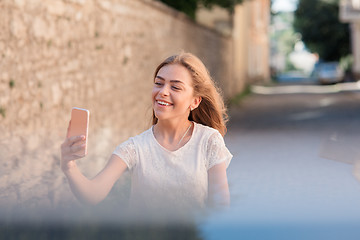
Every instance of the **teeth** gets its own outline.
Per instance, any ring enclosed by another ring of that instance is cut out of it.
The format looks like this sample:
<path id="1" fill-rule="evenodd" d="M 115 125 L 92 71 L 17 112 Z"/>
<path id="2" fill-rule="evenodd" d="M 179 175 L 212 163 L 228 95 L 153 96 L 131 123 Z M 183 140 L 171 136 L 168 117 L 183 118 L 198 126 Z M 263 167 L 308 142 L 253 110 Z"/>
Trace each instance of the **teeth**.
<path id="1" fill-rule="evenodd" d="M 169 106 L 170 104 L 167 103 L 162 101 L 156 101 L 161 105 Z"/>

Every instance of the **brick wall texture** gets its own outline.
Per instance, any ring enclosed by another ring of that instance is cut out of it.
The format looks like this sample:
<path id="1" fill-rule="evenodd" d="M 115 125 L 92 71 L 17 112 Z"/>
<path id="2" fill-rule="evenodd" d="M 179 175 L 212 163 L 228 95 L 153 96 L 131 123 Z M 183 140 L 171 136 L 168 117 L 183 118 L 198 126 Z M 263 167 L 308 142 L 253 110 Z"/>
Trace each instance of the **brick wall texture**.
<path id="1" fill-rule="evenodd" d="M 139 133 L 150 126 L 151 108 L 150 98 L 154 68 L 166 57 L 182 50 L 193 52 L 204 61 L 213 77 L 222 88 L 231 81 L 232 40 L 209 29 L 199 26 L 183 15 L 158 2 L 145 0 L 0 0 L 0 177 L 0 208 L 9 209 L 20 206 L 55 206 L 74 199 L 59 167 L 60 145 L 64 140 L 72 106 L 90 109 L 89 152 L 87 157 L 79 161 L 79 166 L 86 175 L 93 176 L 102 168 L 117 145 L 131 136 Z"/>

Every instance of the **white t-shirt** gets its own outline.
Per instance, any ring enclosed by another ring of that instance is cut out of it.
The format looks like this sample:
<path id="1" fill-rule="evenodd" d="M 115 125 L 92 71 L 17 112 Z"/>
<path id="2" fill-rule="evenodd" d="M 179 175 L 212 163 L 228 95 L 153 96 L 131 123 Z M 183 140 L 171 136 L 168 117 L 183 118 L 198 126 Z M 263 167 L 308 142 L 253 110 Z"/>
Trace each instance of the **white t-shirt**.
<path id="1" fill-rule="evenodd" d="M 113 153 L 121 158 L 126 164 L 131 172 L 131 184 L 130 207 L 134 209 L 150 209 L 154 210 L 177 209 L 184 209 L 204 207 L 206 203 L 208 191 L 208 170 L 215 165 L 226 161 L 226 166 L 228 166 L 233 156 L 226 147 L 222 136 L 217 130 L 194 122 L 194 128 L 193 133 L 190 139 L 184 146 L 174 151 L 170 151 L 160 145 L 155 138 L 151 128 L 117 146 Z"/>

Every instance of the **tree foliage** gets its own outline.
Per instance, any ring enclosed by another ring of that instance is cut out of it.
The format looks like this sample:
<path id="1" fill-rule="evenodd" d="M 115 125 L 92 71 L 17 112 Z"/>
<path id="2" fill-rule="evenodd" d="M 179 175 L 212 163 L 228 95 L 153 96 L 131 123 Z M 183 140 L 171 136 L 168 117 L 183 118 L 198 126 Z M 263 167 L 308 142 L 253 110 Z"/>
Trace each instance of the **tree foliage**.
<path id="1" fill-rule="evenodd" d="M 299 0 L 298 7 L 295 13 L 295 17 L 294 26 L 295 30 L 301 33 L 302 39 L 311 52 L 317 52 L 322 60 L 327 61 L 336 61 L 350 53 L 350 43 L 349 28 L 348 24 L 341 23 L 339 19 L 339 0 Z"/>
<path id="2" fill-rule="evenodd" d="M 244 0 L 158 0 L 188 15 L 190 18 L 195 19 L 197 8 L 202 5 L 206 7 L 210 8 L 215 5 L 222 7 L 226 9 L 230 12 L 233 12 L 234 10 L 235 5 L 240 3 Z"/>

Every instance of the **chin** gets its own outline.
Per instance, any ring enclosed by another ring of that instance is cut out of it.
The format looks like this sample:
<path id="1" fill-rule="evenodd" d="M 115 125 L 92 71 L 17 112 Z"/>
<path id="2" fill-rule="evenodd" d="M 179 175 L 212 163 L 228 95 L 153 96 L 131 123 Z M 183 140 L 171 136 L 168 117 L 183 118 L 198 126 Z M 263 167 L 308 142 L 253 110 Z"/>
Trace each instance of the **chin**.
<path id="1" fill-rule="evenodd" d="M 164 114 L 159 113 L 161 114 L 157 114 L 156 112 L 154 113 L 156 118 L 159 120 L 163 120 L 167 119 L 165 115 L 164 117 Z"/>

